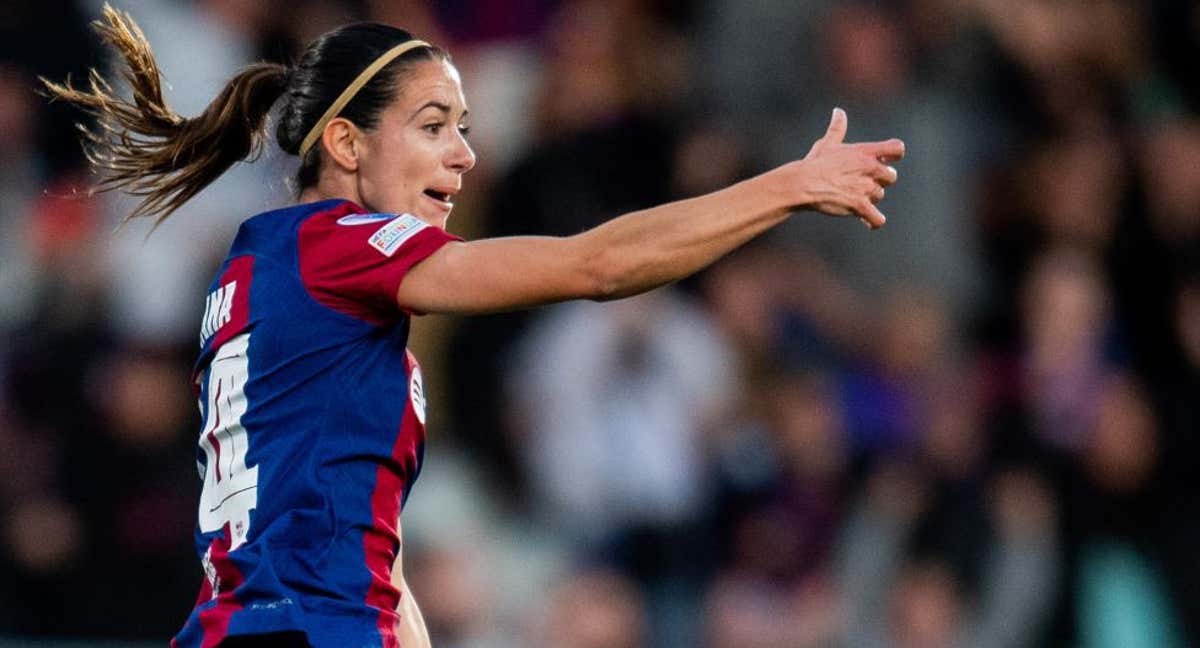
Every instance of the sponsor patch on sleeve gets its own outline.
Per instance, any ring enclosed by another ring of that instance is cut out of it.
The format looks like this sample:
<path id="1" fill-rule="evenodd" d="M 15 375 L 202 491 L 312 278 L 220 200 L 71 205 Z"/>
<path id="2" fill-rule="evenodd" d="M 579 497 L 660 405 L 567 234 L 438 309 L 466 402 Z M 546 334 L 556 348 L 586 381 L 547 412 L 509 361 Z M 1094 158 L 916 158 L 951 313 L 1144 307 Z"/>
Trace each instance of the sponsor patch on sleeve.
<path id="1" fill-rule="evenodd" d="M 429 225 L 411 214 L 402 214 L 388 222 L 372 234 L 368 242 L 373 247 L 386 256 L 390 257 L 411 237 Z"/>

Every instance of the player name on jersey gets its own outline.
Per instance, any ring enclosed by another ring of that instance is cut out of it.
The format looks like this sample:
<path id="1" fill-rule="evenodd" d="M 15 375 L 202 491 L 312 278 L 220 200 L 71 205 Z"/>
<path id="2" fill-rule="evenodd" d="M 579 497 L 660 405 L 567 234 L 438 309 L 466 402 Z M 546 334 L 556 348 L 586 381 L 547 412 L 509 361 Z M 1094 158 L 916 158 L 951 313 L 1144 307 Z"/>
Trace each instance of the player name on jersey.
<path id="1" fill-rule="evenodd" d="M 201 328 L 200 342 L 201 346 L 232 318 L 233 297 L 238 283 L 234 280 L 217 288 L 208 295 Z"/>

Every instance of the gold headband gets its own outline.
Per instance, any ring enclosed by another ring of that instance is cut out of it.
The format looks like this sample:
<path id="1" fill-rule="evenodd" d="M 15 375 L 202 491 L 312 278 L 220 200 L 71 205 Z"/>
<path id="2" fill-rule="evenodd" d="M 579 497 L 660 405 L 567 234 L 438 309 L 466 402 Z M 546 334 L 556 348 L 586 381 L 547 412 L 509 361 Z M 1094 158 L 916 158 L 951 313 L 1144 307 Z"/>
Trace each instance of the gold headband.
<path id="1" fill-rule="evenodd" d="M 410 40 L 394 47 L 383 54 L 357 76 L 329 107 L 312 128 L 302 142 L 299 151 L 299 156 L 302 161 L 307 153 L 321 136 L 326 126 L 382 68 L 396 58 L 408 51 L 420 47 L 428 47 L 429 43 L 419 40 Z"/>

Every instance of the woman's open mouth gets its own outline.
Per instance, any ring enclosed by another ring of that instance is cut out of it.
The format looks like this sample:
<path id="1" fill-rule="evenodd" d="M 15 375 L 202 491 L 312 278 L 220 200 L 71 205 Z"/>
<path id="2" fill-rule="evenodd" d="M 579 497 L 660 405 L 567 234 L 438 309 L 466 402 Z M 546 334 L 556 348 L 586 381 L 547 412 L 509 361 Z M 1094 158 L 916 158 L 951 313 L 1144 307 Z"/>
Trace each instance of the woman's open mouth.
<path id="1" fill-rule="evenodd" d="M 452 194 L 431 189 L 426 189 L 424 193 L 436 201 L 448 206 L 452 206 L 452 201 L 453 197 Z"/>

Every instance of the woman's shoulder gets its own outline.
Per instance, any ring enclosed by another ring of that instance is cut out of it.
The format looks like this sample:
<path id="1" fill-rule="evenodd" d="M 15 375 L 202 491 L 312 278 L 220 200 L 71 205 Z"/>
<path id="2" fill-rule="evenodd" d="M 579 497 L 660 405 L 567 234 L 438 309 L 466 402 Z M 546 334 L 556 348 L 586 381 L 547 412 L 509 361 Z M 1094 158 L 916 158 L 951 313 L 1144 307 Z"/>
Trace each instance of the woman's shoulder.
<path id="1" fill-rule="evenodd" d="M 333 198 L 312 202 L 292 204 L 267 210 L 256 214 L 243 221 L 243 227 L 248 225 L 253 227 L 266 226 L 272 229 L 279 229 L 282 221 L 290 221 L 301 222 L 309 218 L 321 215 L 329 215 L 337 217 L 363 213 L 363 209 L 351 201 L 338 198 Z"/>
<path id="2" fill-rule="evenodd" d="M 310 220 L 324 218 L 335 220 L 349 215 L 360 214 L 363 210 L 352 202 L 341 199 L 329 199 L 315 202 L 293 204 L 261 212 L 249 217 L 240 224 L 233 246 L 235 255 L 239 250 L 266 253 L 281 245 L 287 247 L 295 241 L 301 226 Z"/>

